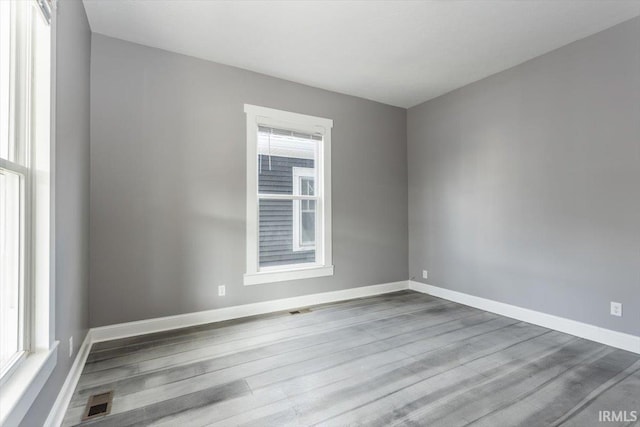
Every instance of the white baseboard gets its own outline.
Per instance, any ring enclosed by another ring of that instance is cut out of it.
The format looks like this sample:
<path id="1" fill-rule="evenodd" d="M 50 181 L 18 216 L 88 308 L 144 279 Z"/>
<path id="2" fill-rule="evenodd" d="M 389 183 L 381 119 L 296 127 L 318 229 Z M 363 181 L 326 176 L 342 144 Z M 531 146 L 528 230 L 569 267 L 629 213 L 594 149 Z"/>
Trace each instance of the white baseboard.
<path id="1" fill-rule="evenodd" d="M 408 289 L 408 281 L 394 282 L 302 296 L 210 310 L 125 323 L 93 328 L 89 330 L 45 423 L 44 427 L 57 427 L 61 425 L 93 343 L 103 341 L 169 330 L 250 316 L 339 301 L 378 295 L 401 290 Z"/>
<path id="2" fill-rule="evenodd" d="M 45 423 L 45 427 L 56 427 L 61 424 L 89 353 L 92 343 L 181 328 L 215 322 L 333 302 L 378 295 L 406 289 L 410 289 L 480 309 L 552 329 L 640 354 L 640 337 L 609 330 L 591 325 L 523 308 L 413 281 L 399 281 L 389 283 L 302 296 L 217 309 L 99 327 L 90 329 L 77 355 L 73 365 Z"/>
<path id="3" fill-rule="evenodd" d="M 413 290 L 459 303 L 476 308 L 548 328 L 625 350 L 640 354 L 640 337 L 611 330 L 580 322 L 512 305 L 491 300 L 418 282 L 409 280 L 409 288 Z"/>
<path id="4" fill-rule="evenodd" d="M 44 427 L 57 427 L 62 424 L 67 408 L 70 402 L 90 351 L 92 342 L 91 337 L 91 330 L 89 330 L 86 335 L 84 340 L 78 351 L 78 352 L 62 387 L 56 399 L 44 424 Z"/>
<path id="5" fill-rule="evenodd" d="M 249 304 L 222 308 L 198 312 L 124 323 L 95 328 L 91 329 L 93 342 L 104 341 L 180 328 L 221 321 L 256 315 L 345 300 L 376 295 L 407 289 L 408 281 L 399 281 L 390 283 L 353 288 L 342 290 Z"/>

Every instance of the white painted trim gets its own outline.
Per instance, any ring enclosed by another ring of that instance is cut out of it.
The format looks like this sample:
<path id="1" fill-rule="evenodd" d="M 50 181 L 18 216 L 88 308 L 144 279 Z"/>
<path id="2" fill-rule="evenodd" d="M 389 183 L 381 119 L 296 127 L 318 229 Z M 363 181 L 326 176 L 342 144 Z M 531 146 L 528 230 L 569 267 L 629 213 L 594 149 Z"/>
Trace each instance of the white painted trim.
<path id="1" fill-rule="evenodd" d="M 256 315 L 264 314 L 320 304 L 371 296 L 408 289 L 446 299 L 455 302 L 527 322 L 637 353 L 640 353 L 640 338 L 571 320 L 442 288 L 413 281 L 400 281 L 382 284 L 289 298 L 164 317 L 93 328 L 88 332 L 65 382 L 47 419 L 44 427 L 58 427 L 63 418 L 93 343 L 170 330 Z"/>
<path id="2" fill-rule="evenodd" d="M 29 189 L 25 197 L 31 205 L 28 221 L 30 230 L 28 249 L 28 283 L 25 287 L 25 300 L 29 306 L 25 311 L 27 318 L 24 322 L 25 348 L 30 350 L 9 377 L 3 379 L 0 403 L 0 425 L 5 426 L 18 425 L 22 420 L 42 390 L 57 364 L 59 342 L 55 340 L 55 233 L 53 225 L 55 221 L 55 157 L 56 71 L 57 15 L 53 12 L 48 27 L 49 47 L 44 46 L 48 51 L 48 102 L 47 115 L 43 126 L 30 125 L 30 132 L 37 142 L 32 144 L 32 164 L 29 173 L 32 177 L 27 184 Z M 51 4 L 55 12 L 57 3 L 53 0 Z M 29 92 L 29 96 L 36 96 L 36 92 Z"/>
<path id="3" fill-rule="evenodd" d="M 500 302 L 413 281 L 409 281 L 409 288 L 416 291 L 480 309 L 565 333 L 614 347 L 640 354 L 640 337 L 603 328 L 573 320 L 552 315 Z"/>
<path id="4" fill-rule="evenodd" d="M 134 336 L 181 328 L 203 324 L 293 309 L 320 304 L 371 296 L 407 289 L 408 285 L 407 281 L 394 282 L 315 294 L 222 308 L 205 311 L 118 324 L 94 328 L 90 331 L 92 342 L 97 342 Z"/>
<path id="5" fill-rule="evenodd" d="M 259 123 L 267 126 L 272 125 L 276 127 L 284 125 L 284 129 L 297 130 L 308 132 L 315 132 L 323 128 L 327 130 L 333 127 L 333 120 L 325 118 L 297 113 L 271 108 L 248 104 L 244 104 L 244 112 L 259 118 Z"/>
<path id="6" fill-rule="evenodd" d="M 252 106 L 245 105 L 246 121 L 246 142 L 247 146 L 246 175 L 246 273 L 249 274 L 258 272 L 258 249 L 257 245 L 258 239 L 258 184 L 257 171 L 258 167 L 257 152 L 257 135 L 258 127 L 256 121 L 255 114 L 250 114 L 247 108 Z"/>
<path id="7" fill-rule="evenodd" d="M 57 353 L 58 343 L 56 340 L 50 350 L 44 350 L 28 355 L 12 375 L 2 386 L 2 399 L 0 399 L 0 425 L 5 426 L 18 426 L 41 391 L 56 365 L 57 361 Z"/>
<path id="8" fill-rule="evenodd" d="M 301 216 L 302 212 L 300 199 L 293 199 L 293 236 L 292 247 L 294 252 L 316 250 L 315 241 L 311 244 L 305 245 L 300 245 L 300 238 Z M 301 178 L 313 178 L 313 185 L 315 186 L 316 179 L 315 168 L 297 167 L 292 167 L 293 196 L 301 196 L 300 192 L 301 192 L 300 184 Z M 320 224 L 323 218 L 319 218 L 316 214 L 316 221 L 315 234 L 317 235 L 321 232 L 322 228 Z M 307 199 L 317 201 L 317 196 L 310 196 L 314 198 Z"/>
<path id="9" fill-rule="evenodd" d="M 49 312 L 49 316 L 48 333 L 49 341 L 52 345 L 55 339 L 56 303 L 55 299 L 56 291 L 56 222 L 56 179 L 57 175 L 56 166 L 56 139 L 57 87 L 57 0 L 51 0 L 52 13 L 50 25 L 51 29 L 51 51 L 50 60 L 51 70 L 50 93 L 50 151 L 49 155 L 50 167 L 50 179 L 49 186 L 50 190 L 49 199 L 49 222 L 50 226 L 49 231 L 49 292 L 48 296 Z"/>
<path id="10" fill-rule="evenodd" d="M 53 406 L 45 422 L 43 427 L 59 427 L 63 420 L 93 343 L 170 330 L 256 315 L 288 310 L 303 307 L 339 301 L 378 295 L 408 289 L 408 281 L 394 282 L 289 298 L 204 311 L 124 323 L 100 327 L 90 329 L 87 334 Z"/>
<path id="11" fill-rule="evenodd" d="M 331 276 L 334 274 L 334 266 L 315 266 L 303 268 L 290 269 L 277 271 L 262 271 L 244 275 L 244 284 L 245 286 L 294 280 L 298 280 L 318 277 Z"/>
<path id="12" fill-rule="evenodd" d="M 44 427 L 57 427 L 61 425 L 93 343 L 164 331 L 215 322 L 315 305 L 326 303 L 378 295 L 408 289 L 408 281 L 394 282 L 302 296 L 204 311 L 144 320 L 100 327 L 90 329 L 87 334 L 53 406 L 45 422 Z"/>
<path id="13" fill-rule="evenodd" d="M 63 384 L 44 424 L 44 427 L 57 427 L 61 425 L 74 392 L 88 357 L 92 343 L 92 334 L 90 329 L 86 335 L 84 340 L 80 348 Z"/>

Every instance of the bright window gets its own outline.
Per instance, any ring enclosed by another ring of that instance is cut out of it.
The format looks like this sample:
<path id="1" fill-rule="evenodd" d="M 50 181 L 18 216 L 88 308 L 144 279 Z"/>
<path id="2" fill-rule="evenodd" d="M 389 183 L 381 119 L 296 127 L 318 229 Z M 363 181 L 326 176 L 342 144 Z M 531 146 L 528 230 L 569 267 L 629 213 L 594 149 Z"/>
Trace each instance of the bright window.
<path id="1" fill-rule="evenodd" d="M 331 259 L 330 149 L 332 120 L 249 105 L 244 105 L 247 116 L 247 271 L 244 284 L 255 284 L 324 276 L 334 274 Z"/>
<path id="2" fill-rule="evenodd" d="M 315 250 L 316 199 L 309 199 L 305 200 L 293 200 L 293 238 L 292 243 L 293 251 L 304 251 Z M 314 196 L 315 174 L 315 169 L 300 167 L 293 167 L 293 195 Z"/>
<path id="3" fill-rule="evenodd" d="M 22 361 L 39 348 L 49 348 L 48 338 L 42 342 L 38 340 L 38 335 L 48 337 L 48 331 L 42 332 L 39 327 L 48 328 L 48 310 L 37 311 L 38 298 L 45 307 L 49 283 L 49 177 L 51 50 L 48 3 L 44 2 L 40 5 L 35 1 L 0 1 L 0 379 L 3 383 L 20 365 Z M 38 285 L 47 290 L 40 293 Z M 41 323 L 43 312 L 47 319 Z"/>

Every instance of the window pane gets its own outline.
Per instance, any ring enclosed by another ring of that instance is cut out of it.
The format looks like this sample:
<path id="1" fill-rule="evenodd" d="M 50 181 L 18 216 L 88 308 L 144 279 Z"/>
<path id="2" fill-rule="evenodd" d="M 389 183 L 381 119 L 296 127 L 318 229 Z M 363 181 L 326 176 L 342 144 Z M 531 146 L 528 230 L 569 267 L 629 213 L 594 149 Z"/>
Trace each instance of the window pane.
<path id="1" fill-rule="evenodd" d="M 308 173 L 315 177 L 316 154 L 321 137 L 271 128 L 259 127 L 258 136 L 258 191 L 262 194 L 293 194 L 294 187 L 293 176 L 293 168 L 306 168 Z M 313 191 L 311 187 L 308 191 Z"/>
<path id="2" fill-rule="evenodd" d="M 293 206 L 294 202 L 290 200 L 277 200 L 263 199 L 259 201 L 259 266 L 262 267 L 307 263 L 311 263 L 315 262 L 315 250 L 313 247 L 308 250 L 294 251 L 293 244 Z"/>
<path id="3" fill-rule="evenodd" d="M 15 354 L 22 350 L 19 331 L 21 314 L 20 305 L 22 267 L 21 246 L 21 181 L 20 176 L 4 169 L 0 169 L 0 280 L 1 284 L 0 291 L 0 369 L 4 370 Z"/>
<path id="4" fill-rule="evenodd" d="M 23 165 L 28 166 L 28 140 L 30 136 L 30 126 L 34 123 L 34 119 L 31 115 L 33 106 L 37 109 L 40 100 L 33 89 L 37 79 L 31 74 L 39 64 L 39 59 L 32 50 L 38 39 L 38 35 L 32 34 L 32 22 L 38 22 L 39 17 L 34 12 L 37 7 L 33 1 L 6 1 L 0 0 L 0 157 Z"/>
<path id="5" fill-rule="evenodd" d="M 311 244 L 311 245 L 315 243 L 315 212 L 301 212 L 301 244 L 304 245 Z"/>
<path id="6" fill-rule="evenodd" d="M 9 159 L 9 134 L 10 112 L 10 74 L 12 61 L 11 60 L 11 3 L 6 1 L 0 1 L 0 158 Z"/>
<path id="7" fill-rule="evenodd" d="M 303 195 L 315 195 L 314 190 L 314 178 L 310 177 L 301 177 L 301 185 L 300 194 Z"/>

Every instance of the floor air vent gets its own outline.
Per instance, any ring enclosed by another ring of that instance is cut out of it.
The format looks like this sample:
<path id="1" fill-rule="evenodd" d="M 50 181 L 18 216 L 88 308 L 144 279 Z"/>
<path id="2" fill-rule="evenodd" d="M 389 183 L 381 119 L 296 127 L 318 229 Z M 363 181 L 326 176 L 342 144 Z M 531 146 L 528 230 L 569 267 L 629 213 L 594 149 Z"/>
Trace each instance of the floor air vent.
<path id="1" fill-rule="evenodd" d="M 113 391 L 109 391 L 109 392 L 93 395 L 89 398 L 84 415 L 82 421 L 90 420 L 99 417 L 104 416 L 109 414 L 111 410 L 113 394 Z"/>
<path id="2" fill-rule="evenodd" d="M 311 311 L 311 309 L 307 308 L 303 308 L 305 309 L 300 309 L 291 311 L 289 312 L 291 315 L 295 315 L 300 314 L 307 313 Z"/>

